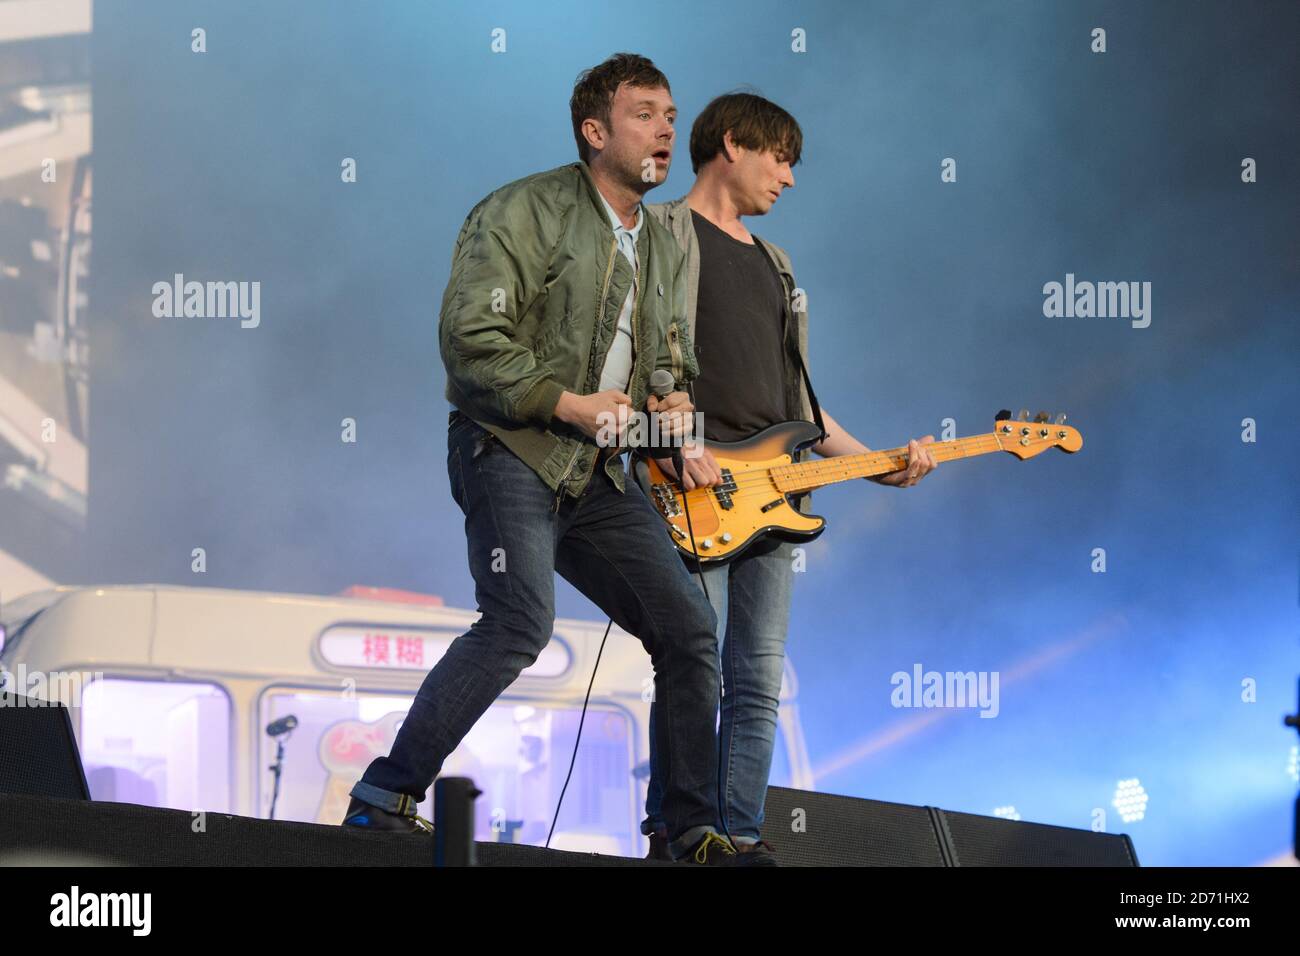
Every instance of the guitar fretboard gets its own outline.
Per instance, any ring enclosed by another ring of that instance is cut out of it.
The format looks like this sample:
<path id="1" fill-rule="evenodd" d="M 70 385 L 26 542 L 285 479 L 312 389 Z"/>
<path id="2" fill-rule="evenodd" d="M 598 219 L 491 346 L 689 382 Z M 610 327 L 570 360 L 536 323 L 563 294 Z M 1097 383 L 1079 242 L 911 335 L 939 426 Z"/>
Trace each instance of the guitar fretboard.
<path id="1" fill-rule="evenodd" d="M 905 468 L 908 462 L 908 451 L 906 446 L 774 467 L 769 472 L 780 492 L 788 494 L 807 491 L 832 483 L 886 474 Z M 980 435 L 933 443 L 927 446 L 936 462 L 976 456 L 1001 451 L 1002 447 L 994 432 Z"/>

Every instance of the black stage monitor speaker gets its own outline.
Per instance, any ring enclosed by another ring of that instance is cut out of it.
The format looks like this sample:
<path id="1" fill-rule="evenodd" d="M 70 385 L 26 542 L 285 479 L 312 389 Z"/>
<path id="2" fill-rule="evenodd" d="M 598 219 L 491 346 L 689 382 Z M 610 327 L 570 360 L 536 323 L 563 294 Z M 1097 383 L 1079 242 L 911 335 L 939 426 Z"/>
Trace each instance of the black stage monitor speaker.
<path id="1" fill-rule="evenodd" d="M 922 807 L 776 787 L 768 787 L 762 837 L 772 845 L 783 865 L 825 866 L 947 866 L 931 813 Z"/>
<path id="2" fill-rule="evenodd" d="M 0 793 L 90 800 L 90 795 L 68 711 L 65 706 L 0 691 Z"/>
<path id="3" fill-rule="evenodd" d="M 1128 836 L 951 812 L 932 807 L 921 807 L 775 787 L 768 788 L 763 836 L 774 848 L 783 864 L 800 866 L 1138 866 L 1136 855 Z"/>
<path id="4" fill-rule="evenodd" d="M 1131 840 L 1126 834 L 1110 834 L 1050 825 L 939 810 L 937 814 L 947 837 L 955 866 L 1003 866 L 1134 867 L 1139 865 Z"/>

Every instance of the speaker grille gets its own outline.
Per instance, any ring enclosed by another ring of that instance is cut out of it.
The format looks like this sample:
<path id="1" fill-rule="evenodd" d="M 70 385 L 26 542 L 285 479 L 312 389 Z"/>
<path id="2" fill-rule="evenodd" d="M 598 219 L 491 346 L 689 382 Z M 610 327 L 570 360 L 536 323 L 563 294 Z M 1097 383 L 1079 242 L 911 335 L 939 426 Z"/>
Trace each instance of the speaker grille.
<path id="1" fill-rule="evenodd" d="M 1091 866 L 1132 867 L 1138 864 L 1130 842 L 1125 836 L 946 811 L 937 811 L 953 846 L 954 864 L 958 866 Z"/>
<path id="2" fill-rule="evenodd" d="M 806 866 L 944 866 L 945 862 L 930 814 L 926 808 L 769 786 L 765 807 L 763 838 L 774 847 L 783 865 Z"/>
<path id="3" fill-rule="evenodd" d="M 0 793 L 18 794 L 88 800 L 89 796 L 67 709 L 61 705 L 47 705 L 19 695 L 0 693 Z"/>

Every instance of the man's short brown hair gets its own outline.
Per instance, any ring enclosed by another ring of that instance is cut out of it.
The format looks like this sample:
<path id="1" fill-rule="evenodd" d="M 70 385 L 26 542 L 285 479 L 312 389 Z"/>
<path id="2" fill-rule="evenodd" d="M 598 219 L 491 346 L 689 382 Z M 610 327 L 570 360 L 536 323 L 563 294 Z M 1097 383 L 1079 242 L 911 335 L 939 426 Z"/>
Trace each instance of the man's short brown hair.
<path id="1" fill-rule="evenodd" d="M 671 93 L 667 77 L 646 57 L 629 53 L 616 53 L 600 64 L 581 73 L 576 80 L 570 102 L 573 129 L 580 159 L 590 163 L 590 147 L 581 131 L 582 123 L 589 118 L 598 120 L 607 129 L 611 128 L 611 107 L 616 92 L 622 84 L 645 88 L 663 88 Z"/>
<path id="2" fill-rule="evenodd" d="M 802 131 L 794 117 L 778 105 L 758 95 L 745 92 L 735 92 L 719 96 L 709 103 L 693 123 L 690 139 L 690 152 L 693 171 L 698 173 L 699 169 L 723 151 L 725 133 L 730 131 L 735 144 L 746 149 L 775 153 L 779 159 L 788 160 L 792 166 L 799 162 L 802 148 Z"/>

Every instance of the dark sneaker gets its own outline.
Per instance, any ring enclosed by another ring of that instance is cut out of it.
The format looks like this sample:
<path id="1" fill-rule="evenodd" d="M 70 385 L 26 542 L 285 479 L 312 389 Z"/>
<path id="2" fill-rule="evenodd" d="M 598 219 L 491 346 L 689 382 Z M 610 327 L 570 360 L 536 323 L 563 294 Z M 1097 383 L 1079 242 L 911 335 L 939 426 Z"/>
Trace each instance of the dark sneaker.
<path id="1" fill-rule="evenodd" d="M 387 831 L 432 834 L 434 828 L 430 822 L 415 814 L 406 815 L 391 812 L 374 806 L 352 797 L 344 817 L 343 825 L 356 827 L 373 831 Z"/>
<path id="2" fill-rule="evenodd" d="M 762 865 L 771 866 L 780 864 L 774 847 L 766 841 L 761 839 L 750 845 L 750 849 L 738 851 L 739 855 L 754 858 L 746 861 L 747 865 Z M 768 858 L 767 862 L 759 862 L 759 856 Z"/>
<path id="3" fill-rule="evenodd" d="M 780 865 L 772 853 L 738 853 L 728 840 L 716 833 L 709 832 L 696 844 L 688 854 L 676 862 L 702 865 L 735 867 L 758 866 L 776 866 Z"/>
<path id="4" fill-rule="evenodd" d="M 669 847 L 669 842 L 666 835 L 656 833 L 652 833 L 648 836 L 649 842 L 649 851 L 645 859 L 651 859 L 671 861 L 673 860 Z"/>
<path id="5" fill-rule="evenodd" d="M 713 832 L 708 832 L 688 853 L 677 862 L 701 865 L 716 866 L 730 866 L 738 855 L 731 843 L 721 836 Z"/>

